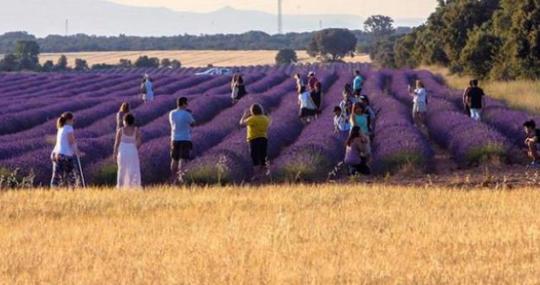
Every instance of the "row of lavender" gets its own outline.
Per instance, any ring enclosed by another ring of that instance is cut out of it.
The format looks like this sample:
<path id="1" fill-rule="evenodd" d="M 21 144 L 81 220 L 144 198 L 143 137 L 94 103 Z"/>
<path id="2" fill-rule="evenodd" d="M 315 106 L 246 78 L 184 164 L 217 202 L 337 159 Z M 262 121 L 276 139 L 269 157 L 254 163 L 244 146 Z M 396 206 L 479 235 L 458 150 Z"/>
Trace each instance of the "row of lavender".
<path id="1" fill-rule="evenodd" d="M 51 147 L 42 136 L 47 133 L 54 133 L 54 119 L 45 126 L 38 126 L 26 132 L 17 133 L 8 139 L 9 143 L 3 144 L 0 149 L 0 153 L 7 156 L 0 164 L 5 165 L 11 168 L 17 167 L 26 170 L 31 166 L 35 171 L 39 181 L 43 183 L 47 180 L 47 170 L 50 166 L 45 158 L 50 152 Z M 109 155 L 112 151 L 111 147 L 114 134 L 115 118 L 114 106 L 118 106 L 120 101 L 109 103 L 104 103 L 89 112 L 82 111 L 76 114 L 77 118 L 80 117 L 82 122 L 77 119 L 76 126 L 81 128 L 77 130 L 77 135 L 80 139 L 81 150 L 88 153 L 84 160 L 86 166 Z M 133 101 L 134 111 L 139 125 L 144 126 L 161 117 L 175 106 L 175 96 L 160 96 L 153 104 L 141 105 L 139 101 Z M 205 106 L 219 106 L 219 104 L 207 104 L 211 102 L 216 103 L 212 95 L 217 90 L 224 90 L 229 83 L 216 79 L 213 84 L 202 83 L 191 86 L 184 90 L 184 95 L 194 94 L 194 92 L 206 93 L 208 96 L 192 97 L 205 102 Z M 287 77 L 282 74 L 274 74 L 266 78 L 260 75 L 247 78 L 247 82 L 254 82 L 253 89 L 265 89 L 274 82 L 283 80 Z M 29 138 L 24 145 L 14 143 L 22 138 Z M 228 96 L 215 96 L 226 99 L 230 103 Z M 18 152 L 21 156 L 9 157 Z M 112 111 L 106 116 L 102 116 L 108 113 L 106 109 Z M 35 160 L 41 158 L 40 162 Z M 221 102 L 226 101 L 221 98 Z"/>
<path id="2" fill-rule="evenodd" d="M 370 96 L 371 103 L 377 114 L 374 126 L 374 139 L 372 145 L 373 157 L 373 161 L 372 165 L 375 172 L 380 173 L 392 172 L 407 166 L 411 166 L 421 170 L 427 170 L 431 165 L 433 158 L 433 150 L 425 137 L 413 123 L 410 109 L 399 102 L 393 95 L 403 96 L 407 89 L 402 89 L 403 84 L 406 84 L 403 78 L 397 77 L 385 72 L 374 72 L 369 77 L 364 89 Z M 389 81 L 389 90 L 383 90 Z"/>
<path id="3" fill-rule="evenodd" d="M 522 125 L 526 120 L 534 119 L 538 122 L 540 122 L 540 116 L 534 116 L 525 111 L 515 110 L 508 108 L 505 103 L 490 97 L 486 97 L 486 105 L 483 109 L 482 120 L 483 121 L 496 129 L 508 138 L 508 140 L 516 146 L 522 145 L 525 138 Z M 429 83 L 432 88 L 441 94 L 459 110 L 463 106 L 462 99 L 463 91 L 453 90 L 444 85 L 441 79 L 427 71 L 421 71 L 416 73 L 419 79 L 423 80 Z"/>
<path id="4" fill-rule="evenodd" d="M 458 164 L 462 166 L 474 165 L 484 160 L 495 158 L 502 160 L 506 160 L 512 156 L 508 154 L 513 153 L 512 145 L 504 135 L 484 123 L 473 120 L 466 115 L 459 108 L 448 96 L 448 90 L 441 85 L 432 75 L 428 76 L 422 72 L 416 73 L 404 71 L 392 71 L 393 80 L 400 83 L 395 87 L 398 92 L 393 93 L 404 104 L 411 106 L 412 101 L 407 89 L 411 81 L 418 79 L 423 82 L 429 94 L 429 104 L 426 121 L 428 130 L 431 137 L 434 141 L 444 148 L 448 150 Z"/>
<path id="5" fill-rule="evenodd" d="M 88 154 L 83 161 L 91 182 L 97 180 L 103 170 L 112 164 L 111 156 L 114 128 L 114 110 L 121 100 L 132 100 L 135 113 L 143 130 L 145 142 L 140 151 L 145 184 L 164 182 L 168 166 L 169 130 L 167 120 L 167 112 L 174 107 L 174 100 L 178 95 L 192 96 L 190 107 L 203 125 L 194 131 L 197 158 L 189 166 L 187 175 L 194 181 L 213 181 L 220 175 L 225 180 L 237 182 L 246 180 L 250 175 L 250 163 L 245 141 L 245 131 L 237 129 L 238 121 L 243 111 L 256 102 L 271 110 L 274 121 L 270 130 L 271 142 L 269 152 L 273 172 L 277 180 L 299 179 L 313 181 L 325 180 L 332 169 L 342 160 L 344 152 L 344 140 L 333 133 L 332 118 L 333 105 L 338 103 L 343 85 L 351 81 L 353 70 L 360 69 L 370 78 L 367 83 L 366 90 L 374 100 L 374 105 L 379 111 L 374 144 L 374 165 L 380 165 L 381 169 L 401 163 L 397 158 L 423 163 L 429 159 L 429 147 L 418 137 L 404 111 L 388 102 L 383 94 L 384 76 L 371 72 L 365 65 L 328 65 L 296 68 L 293 72 L 317 71 L 325 86 L 324 109 L 319 119 L 304 127 L 297 118 L 296 96 L 294 96 L 294 82 L 289 76 L 277 71 L 265 76 L 254 73 L 246 77 L 252 94 L 241 100 L 237 105 L 231 106 L 228 96 L 228 83 L 231 78 L 223 77 L 189 82 L 196 77 L 186 77 L 186 87 L 178 89 L 178 82 L 161 81 L 161 88 L 173 96 L 161 96 L 150 106 L 138 103 L 129 90 L 108 96 L 114 99 L 107 102 L 88 103 L 84 100 L 99 99 L 85 96 L 81 102 L 86 103 L 77 114 L 77 132 L 82 150 Z M 27 171 L 31 168 L 35 170 L 39 182 L 45 184 L 50 176 L 50 164 L 48 157 L 52 146 L 46 143 L 44 136 L 54 134 L 54 117 L 40 124 L 32 123 L 19 132 L 8 132 L 0 138 L 0 167 L 19 168 Z M 384 141 L 393 127 L 403 138 L 397 146 Z M 400 115 L 388 126 L 393 119 L 387 118 L 397 110 Z M 406 122 L 409 129 L 401 130 L 400 121 Z M 44 112 L 49 112 L 44 107 L 35 109 Z M 23 140 L 22 144 L 6 144 Z M 420 159 L 411 159 L 417 154 Z"/>

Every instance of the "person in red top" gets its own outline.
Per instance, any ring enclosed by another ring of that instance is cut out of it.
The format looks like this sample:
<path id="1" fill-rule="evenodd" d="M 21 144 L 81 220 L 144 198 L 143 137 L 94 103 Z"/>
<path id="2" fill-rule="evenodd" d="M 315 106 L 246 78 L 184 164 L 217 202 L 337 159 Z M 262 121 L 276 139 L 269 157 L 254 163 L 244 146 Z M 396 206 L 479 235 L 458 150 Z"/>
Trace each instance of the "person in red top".
<path id="1" fill-rule="evenodd" d="M 314 72 L 309 72 L 308 75 L 308 88 L 310 93 L 313 93 L 316 89 L 317 83 L 319 82 L 317 78 L 316 77 Z"/>

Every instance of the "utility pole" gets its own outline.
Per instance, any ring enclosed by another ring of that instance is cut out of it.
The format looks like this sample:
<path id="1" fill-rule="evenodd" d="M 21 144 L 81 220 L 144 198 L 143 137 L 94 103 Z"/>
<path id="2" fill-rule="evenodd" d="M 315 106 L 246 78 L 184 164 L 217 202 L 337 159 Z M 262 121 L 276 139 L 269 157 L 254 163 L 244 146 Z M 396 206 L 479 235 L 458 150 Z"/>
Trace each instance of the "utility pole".
<path id="1" fill-rule="evenodd" d="M 69 21 L 67 18 L 65 21 L 65 36 L 67 37 L 69 34 Z"/>
<path id="2" fill-rule="evenodd" d="M 278 0 L 278 34 L 282 34 L 283 32 L 283 23 L 282 4 L 282 0 Z"/>

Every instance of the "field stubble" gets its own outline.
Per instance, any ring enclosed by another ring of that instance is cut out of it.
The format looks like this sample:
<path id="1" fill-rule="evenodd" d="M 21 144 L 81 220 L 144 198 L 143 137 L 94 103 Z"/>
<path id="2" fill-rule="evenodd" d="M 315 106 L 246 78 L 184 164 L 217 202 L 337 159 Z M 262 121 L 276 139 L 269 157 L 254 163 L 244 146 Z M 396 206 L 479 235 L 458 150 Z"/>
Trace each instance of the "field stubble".
<path id="1" fill-rule="evenodd" d="M 7 284 L 244 284 L 306 284 L 364 283 L 385 284 L 502 284 L 538 284 L 540 280 L 540 217 L 535 211 L 540 199 L 537 189 L 527 188 L 511 191 L 467 190 L 419 187 L 395 187 L 380 185 L 327 184 L 319 185 L 206 188 L 177 189 L 157 188 L 142 192 L 123 192 L 101 189 L 74 192 L 66 191 L 9 191 L 0 193 L 0 280 Z"/>
<path id="2" fill-rule="evenodd" d="M 217 66 L 229 66 L 260 65 L 275 64 L 275 57 L 278 51 L 274 50 L 235 50 L 231 51 L 223 50 L 179 50 L 175 51 L 121 51 L 99 52 L 50 53 L 45 53 L 40 55 L 40 60 L 42 63 L 48 60 L 56 62 L 62 54 L 66 55 L 70 66 L 74 66 L 75 58 L 86 59 L 89 65 L 104 63 L 109 64 L 118 64 L 120 59 L 127 59 L 133 62 L 140 56 L 146 55 L 150 57 L 167 58 L 180 60 L 183 67 L 205 67 L 210 64 Z M 297 51 L 298 60 L 302 63 L 313 63 L 318 61 L 308 56 L 307 51 Z M 369 55 L 358 55 L 353 58 L 349 57 L 343 59 L 347 62 L 370 62 Z"/>

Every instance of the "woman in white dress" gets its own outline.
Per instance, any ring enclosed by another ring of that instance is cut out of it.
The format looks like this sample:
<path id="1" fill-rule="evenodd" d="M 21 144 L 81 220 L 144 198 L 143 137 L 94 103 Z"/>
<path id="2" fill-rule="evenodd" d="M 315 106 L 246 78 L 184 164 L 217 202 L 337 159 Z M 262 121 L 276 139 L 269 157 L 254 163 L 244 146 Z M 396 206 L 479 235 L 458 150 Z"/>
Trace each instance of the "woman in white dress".
<path id="1" fill-rule="evenodd" d="M 117 131 L 114 147 L 114 158 L 116 159 L 118 167 L 117 182 L 117 188 L 141 188 L 141 177 L 140 164 L 138 150 L 141 144 L 141 137 L 139 129 L 135 125 L 135 117 L 131 114 L 126 114 L 124 117 L 124 126 Z"/>

